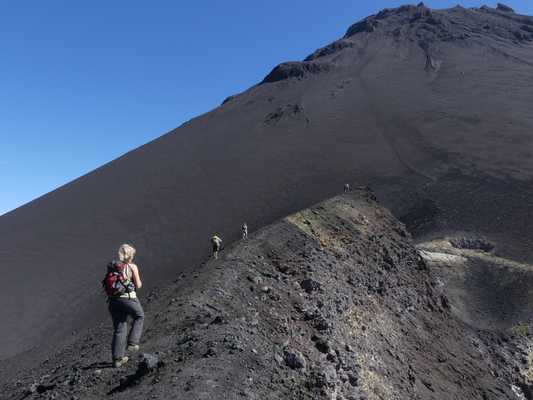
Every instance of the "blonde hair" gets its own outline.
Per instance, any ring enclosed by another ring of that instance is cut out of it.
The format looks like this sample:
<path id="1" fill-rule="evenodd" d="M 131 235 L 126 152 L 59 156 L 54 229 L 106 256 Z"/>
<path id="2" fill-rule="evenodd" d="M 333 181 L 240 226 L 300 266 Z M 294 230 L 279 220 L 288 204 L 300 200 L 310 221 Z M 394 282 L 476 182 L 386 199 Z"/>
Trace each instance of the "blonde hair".
<path id="1" fill-rule="evenodd" d="M 132 246 L 128 244 L 124 244 L 122 245 L 121 245 L 118 251 L 118 255 L 121 262 L 131 262 L 133 259 L 136 253 L 136 249 Z"/>

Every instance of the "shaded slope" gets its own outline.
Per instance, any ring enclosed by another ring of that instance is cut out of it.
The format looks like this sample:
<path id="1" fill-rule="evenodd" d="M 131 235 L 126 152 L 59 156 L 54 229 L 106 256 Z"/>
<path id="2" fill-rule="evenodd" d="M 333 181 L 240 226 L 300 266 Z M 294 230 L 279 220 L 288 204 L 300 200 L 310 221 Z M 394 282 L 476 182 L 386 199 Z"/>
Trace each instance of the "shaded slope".
<path id="1" fill-rule="evenodd" d="M 429 259 L 431 264 L 435 265 L 434 273 L 447 288 L 452 305 L 455 309 L 455 314 L 468 324 L 476 328 L 498 330 L 509 330 L 521 324 L 528 324 L 532 322 L 530 310 L 533 299 L 533 265 L 526 264 L 498 256 L 491 250 L 455 248 L 451 243 L 454 236 L 448 238 L 424 242 L 417 245 L 422 251 L 423 256 Z M 431 263 L 431 258 L 437 254 L 437 260 Z"/>
<path id="2" fill-rule="evenodd" d="M 17 381 L 1 387 L 6 399 L 84 398 L 167 399 L 185 396 L 191 399 L 333 399 L 516 399 L 510 387 L 519 377 L 512 375 L 515 362 L 511 355 L 519 351 L 505 333 L 496 335 L 473 330 L 452 316 L 447 307 L 448 302 L 413 246 L 406 230 L 387 210 L 377 205 L 369 191 L 337 197 L 295 214 L 259 231 L 248 240 L 227 249 L 219 260 L 211 260 L 190 274 L 181 276 L 169 287 L 151 294 L 145 301 L 148 317 L 142 349 L 158 356 L 149 369 L 136 361 L 119 370 L 107 368 L 105 363 L 108 353 L 109 329 L 99 329 L 80 336 L 40 365 L 19 375 Z M 290 353 L 303 356 L 304 367 L 291 369 L 288 365 Z"/>
<path id="3" fill-rule="evenodd" d="M 345 181 L 372 185 L 398 215 L 419 217 L 406 220 L 417 233 L 462 229 L 494 236 L 500 247 L 515 257 L 530 261 L 533 256 L 529 240 L 533 231 L 530 205 L 533 162 L 531 157 L 533 121 L 529 108 L 533 102 L 532 75 L 531 18 L 488 8 L 433 11 L 421 6 L 386 10 L 351 27 L 343 39 L 314 53 L 303 63 L 289 63 L 276 68 L 262 83 L 226 101 L 224 105 L 72 183 L 0 218 L 0 263 L 5 284 L 0 294 L 0 318 L 3 324 L 0 358 L 38 346 L 39 351 L 75 329 L 105 318 L 97 302 L 102 265 L 122 242 L 132 242 L 139 250 L 139 263 L 154 284 L 200 263 L 209 250 L 208 238 L 216 230 L 229 242 L 238 236 L 240 224 L 246 220 L 250 227 L 260 226 L 336 193 Z M 20 293 L 39 293 L 39 302 Z M 427 217 L 423 204 L 435 212 Z"/>

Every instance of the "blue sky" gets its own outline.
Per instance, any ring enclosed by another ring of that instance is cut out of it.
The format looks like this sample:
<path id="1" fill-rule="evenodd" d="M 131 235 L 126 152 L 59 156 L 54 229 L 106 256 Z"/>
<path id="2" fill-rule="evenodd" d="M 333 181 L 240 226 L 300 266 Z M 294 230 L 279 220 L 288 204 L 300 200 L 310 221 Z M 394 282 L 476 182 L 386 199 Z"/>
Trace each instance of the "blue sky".
<path id="1" fill-rule="evenodd" d="M 15 208 L 67 182 L 168 131 L 195 116 L 216 107 L 227 96 L 241 91 L 258 82 L 279 62 L 302 59 L 314 50 L 342 36 L 349 25 L 384 8 L 409 3 L 405 1 L 331 0 L 327 1 L 291 0 L 250 1 L 246 0 L 209 1 L 205 0 L 155 1 L 120 0 L 75 2 L 70 0 L 24 1 L 0 0 L 0 215 Z M 533 2 L 526 0 L 505 2 L 523 14 L 533 14 Z M 425 1 L 432 9 L 454 6 L 459 0 Z M 465 1 L 463 6 L 481 6 L 482 1 Z"/>

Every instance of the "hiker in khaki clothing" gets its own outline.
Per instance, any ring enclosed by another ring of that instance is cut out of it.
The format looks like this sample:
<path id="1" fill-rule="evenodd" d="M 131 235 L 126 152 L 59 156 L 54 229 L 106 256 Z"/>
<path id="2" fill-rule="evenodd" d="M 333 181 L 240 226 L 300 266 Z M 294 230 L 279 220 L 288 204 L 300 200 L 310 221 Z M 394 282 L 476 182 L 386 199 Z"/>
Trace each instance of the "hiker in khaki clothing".
<path id="1" fill-rule="evenodd" d="M 211 241 L 213 249 L 213 257 L 216 259 L 218 259 L 218 252 L 220 251 L 222 243 L 222 239 L 216 234 L 212 236 Z"/>
<path id="2" fill-rule="evenodd" d="M 245 240 L 248 238 L 248 227 L 246 223 L 244 223 L 241 228 L 242 235 L 242 239 Z"/>

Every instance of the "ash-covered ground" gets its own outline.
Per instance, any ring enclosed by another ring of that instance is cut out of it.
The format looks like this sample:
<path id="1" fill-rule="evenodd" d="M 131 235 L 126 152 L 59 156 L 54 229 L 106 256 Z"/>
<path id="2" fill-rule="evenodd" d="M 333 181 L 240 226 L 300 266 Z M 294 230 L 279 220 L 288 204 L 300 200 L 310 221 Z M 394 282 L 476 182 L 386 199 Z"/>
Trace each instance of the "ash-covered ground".
<path id="1" fill-rule="evenodd" d="M 405 227 L 389 211 L 376 203 L 374 195 L 364 188 L 351 193 L 336 197 L 287 217 L 224 250 L 219 259 L 206 262 L 191 273 L 177 276 L 169 285 L 141 297 L 147 312 L 146 331 L 141 344 L 141 355 L 136 355 L 123 369 L 110 368 L 109 358 L 110 323 L 78 334 L 43 362 L 25 371 L 1 387 L 2 399 L 163 399 L 176 398 L 199 399 L 425 399 L 518 399 L 526 393 L 529 363 L 525 333 L 511 327 L 473 326 L 456 307 L 459 297 L 450 298 L 454 288 L 453 279 L 443 277 L 443 270 L 453 268 L 456 261 L 476 254 L 483 241 L 471 239 L 454 240 L 455 248 L 447 240 L 421 244 L 418 251 Z"/>

